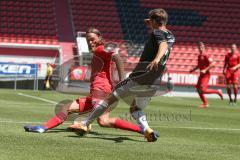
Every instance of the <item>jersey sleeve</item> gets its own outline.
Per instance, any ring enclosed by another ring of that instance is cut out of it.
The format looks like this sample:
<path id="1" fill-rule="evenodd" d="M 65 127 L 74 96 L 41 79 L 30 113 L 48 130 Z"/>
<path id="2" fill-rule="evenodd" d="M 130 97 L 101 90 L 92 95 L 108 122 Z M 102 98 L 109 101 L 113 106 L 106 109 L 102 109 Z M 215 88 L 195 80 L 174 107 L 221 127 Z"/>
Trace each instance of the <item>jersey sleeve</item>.
<path id="1" fill-rule="evenodd" d="M 103 45 L 98 47 L 97 47 L 95 51 L 95 55 L 104 59 L 107 60 L 111 59 L 112 57 L 115 53 L 116 52 L 106 50 L 104 46 Z"/>
<path id="2" fill-rule="evenodd" d="M 155 30 L 153 33 L 155 37 L 158 44 L 160 44 L 162 42 L 167 41 L 166 35 L 165 35 L 163 31 L 159 30 Z"/>

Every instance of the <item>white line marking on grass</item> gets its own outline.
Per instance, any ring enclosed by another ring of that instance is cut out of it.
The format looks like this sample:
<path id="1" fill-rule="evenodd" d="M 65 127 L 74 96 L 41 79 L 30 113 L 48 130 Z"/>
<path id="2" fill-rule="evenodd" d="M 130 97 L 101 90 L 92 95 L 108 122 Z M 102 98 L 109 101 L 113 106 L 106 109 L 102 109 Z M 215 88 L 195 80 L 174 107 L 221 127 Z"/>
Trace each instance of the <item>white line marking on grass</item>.
<path id="1" fill-rule="evenodd" d="M 236 129 L 232 128 L 209 128 L 205 127 L 207 128 L 201 127 L 178 127 L 164 126 L 159 126 L 155 125 L 157 126 L 150 126 L 153 127 L 168 128 L 182 129 L 186 129 L 199 130 L 216 130 L 231 131 L 240 131 L 240 128 L 234 128 Z"/>
<path id="2" fill-rule="evenodd" d="M 4 121 L 0 121 L 0 123 L 6 123 L 19 124 L 28 124 L 33 123 L 37 124 L 41 124 L 44 122 L 30 122 L 18 121 L 20 122 L 12 121 L 6 121 L 2 120 Z"/>
<path id="3" fill-rule="evenodd" d="M 43 124 L 46 122 L 39 122 L 35 121 L 37 122 L 22 121 L 16 122 L 18 121 L 10 121 L 4 120 L 0 120 L 0 123 L 6 123 L 19 124 Z M 70 122 L 66 122 L 63 124 L 72 124 Z"/>
<path id="4" fill-rule="evenodd" d="M 40 100 L 46 102 L 50 103 L 55 105 L 58 104 L 57 102 L 43 98 L 38 97 L 25 94 L 21 93 L 18 93 L 18 95 L 31 98 L 34 99 Z"/>
<path id="5" fill-rule="evenodd" d="M 201 130 L 212 130 L 227 131 L 240 131 L 240 128 L 212 128 L 196 127 L 176 127 L 166 126 L 157 125 L 153 126 L 150 127 L 168 128 L 183 129 Z M 20 124 L 42 124 L 46 122 L 34 122 L 22 121 L 18 121 L 20 122 L 14 121 L 0 120 L 0 123 L 5 123 Z M 66 122 L 63 124 L 73 124 L 70 122 Z M 98 126 L 98 124 L 91 124 L 94 126 Z"/>

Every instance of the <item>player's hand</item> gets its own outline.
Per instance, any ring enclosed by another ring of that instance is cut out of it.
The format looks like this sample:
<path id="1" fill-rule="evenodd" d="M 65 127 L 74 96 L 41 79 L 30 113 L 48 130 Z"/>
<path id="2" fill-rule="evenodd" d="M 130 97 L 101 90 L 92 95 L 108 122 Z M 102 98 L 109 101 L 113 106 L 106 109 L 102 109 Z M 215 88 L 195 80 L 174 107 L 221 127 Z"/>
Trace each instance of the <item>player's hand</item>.
<path id="1" fill-rule="evenodd" d="M 154 68 L 157 70 L 158 69 L 158 65 L 159 61 L 158 60 L 154 60 L 146 67 L 151 70 Z"/>
<path id="2" fill-rule="evenodd" d="M 229 69 L 234 72 L 235 70 L 236 72 L 236 67 L 233 67 Z"/>
<path id="3" fill-rule="evenodd" d="M 201 70 L 200 73 L 205 74 L 206 72 L 206 70 Z"/>

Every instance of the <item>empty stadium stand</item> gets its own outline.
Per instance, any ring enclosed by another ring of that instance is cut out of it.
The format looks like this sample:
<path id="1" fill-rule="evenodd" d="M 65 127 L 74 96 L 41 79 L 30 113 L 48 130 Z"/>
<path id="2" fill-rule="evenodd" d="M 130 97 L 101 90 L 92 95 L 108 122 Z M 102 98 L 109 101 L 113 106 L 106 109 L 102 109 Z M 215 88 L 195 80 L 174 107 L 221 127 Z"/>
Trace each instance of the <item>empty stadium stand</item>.
<path id="1" fill-rule="evenodd" d="M 95 1 L 97 0 L 71 0 L 71 9 L 73 18 L 73 22 L 75 27 L 75 32 L 80 31 L 86 31 L 87 28 L 91 27 L 95 27 L 99 29 L 104 35 L 105 39 L 114 40 L 121 40 L 124 38 L 123 36 L 120 22 L 116 8 L 116 5 L 114 0 L 109 1 L 105 0 Z"/>
<path id="2" fill-rule="evenodd" d="M 0 34 L 0 41 L 10 43 L 25 43 L 30 44 L 28 43 L 39 44 L 58 44 L 57 35 L 57 31 L 55 19 L 54 2 L 53 0 L 40 0 L 26 1 L 4 0 L 0 0 L 0 19 L 1 23 Z"/>
<path id="3" fill-rule="evenodd" d="M 170 28 L 175 34 L 178 38 L 178 42 L 192 42 L 203 41 L 206 43 L 217 44 L 221 44 L 240 43 L 239 34 L 239 26 L 240 22 L 239 17 L 240 10 L 239 12 L 240 3 L 236 0 L 228 1 L 219 1 L 215 0 L 205 1 L 191 1 L 185 0 L 181 1 L 173 0 L 140 0 L 141 7 L 148 8 L 150 9 L 160 7 L 165 8 L 168 10 L 170 18 L 169 20 Z"/>

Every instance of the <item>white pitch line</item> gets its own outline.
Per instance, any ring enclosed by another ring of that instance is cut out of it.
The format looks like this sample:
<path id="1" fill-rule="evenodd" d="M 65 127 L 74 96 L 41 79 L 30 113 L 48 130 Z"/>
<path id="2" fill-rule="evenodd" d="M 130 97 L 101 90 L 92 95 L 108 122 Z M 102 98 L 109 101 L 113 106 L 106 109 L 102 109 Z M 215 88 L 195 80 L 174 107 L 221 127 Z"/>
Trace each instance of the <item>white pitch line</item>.
<path id="1" fill-rule="evenodd" d="M 178 127 L 164 126 L 150 126 L 153 127 L 168 128 L 181 129 L 185 129 L 200 130 L 215 130 L 230 131 L 240 131 L 240 128 L 209 128 L 205 127 L 207 128 L 201 127 Z"/>
<path id="2" fill-rule="evenodd" d="M 13 121 L 6 121 L 2 120 L 4 121 L 0 121 L 0 123 L 6 123 L 19 124 L 28 124 L 32 123 L 33 125 L 33 123 L 37 124 L 41 124 L 44 122 L 34 122 L 20 121 L 19 122 Z"/>
<path id="3" fill-rule="evenodd" d="M 168 126 L 154 125 L 150 127 L 168 128 L 181 129 L 201 130 L 212 130 L 227 131 L 240 131 L 240 128 L 211 128 L 195 127 L 176 127 L 172 126 L 174 127 Z M 8 121 L 0 120 L 0 123 L 5 123 L 20 124 L 42 124 L 46 122 L 36 122 L 20 121 L 19 122 L 13 121 Z M 66 122 L 63 124 L 73 124 L 70 122 Z M 98 126 L 98 124 L 91 124 L 94 126 Z"/>
<path id="4" fill-rule="evenodd" d="M 38 97 L 25 94 L 21 93 L 18 93 L 18 95 L 31 98 L 34 99 L 40 100 L 46 102 L 50 103 L 55 105 L 58 104 L 57 102 L 43 98 Z"/>

